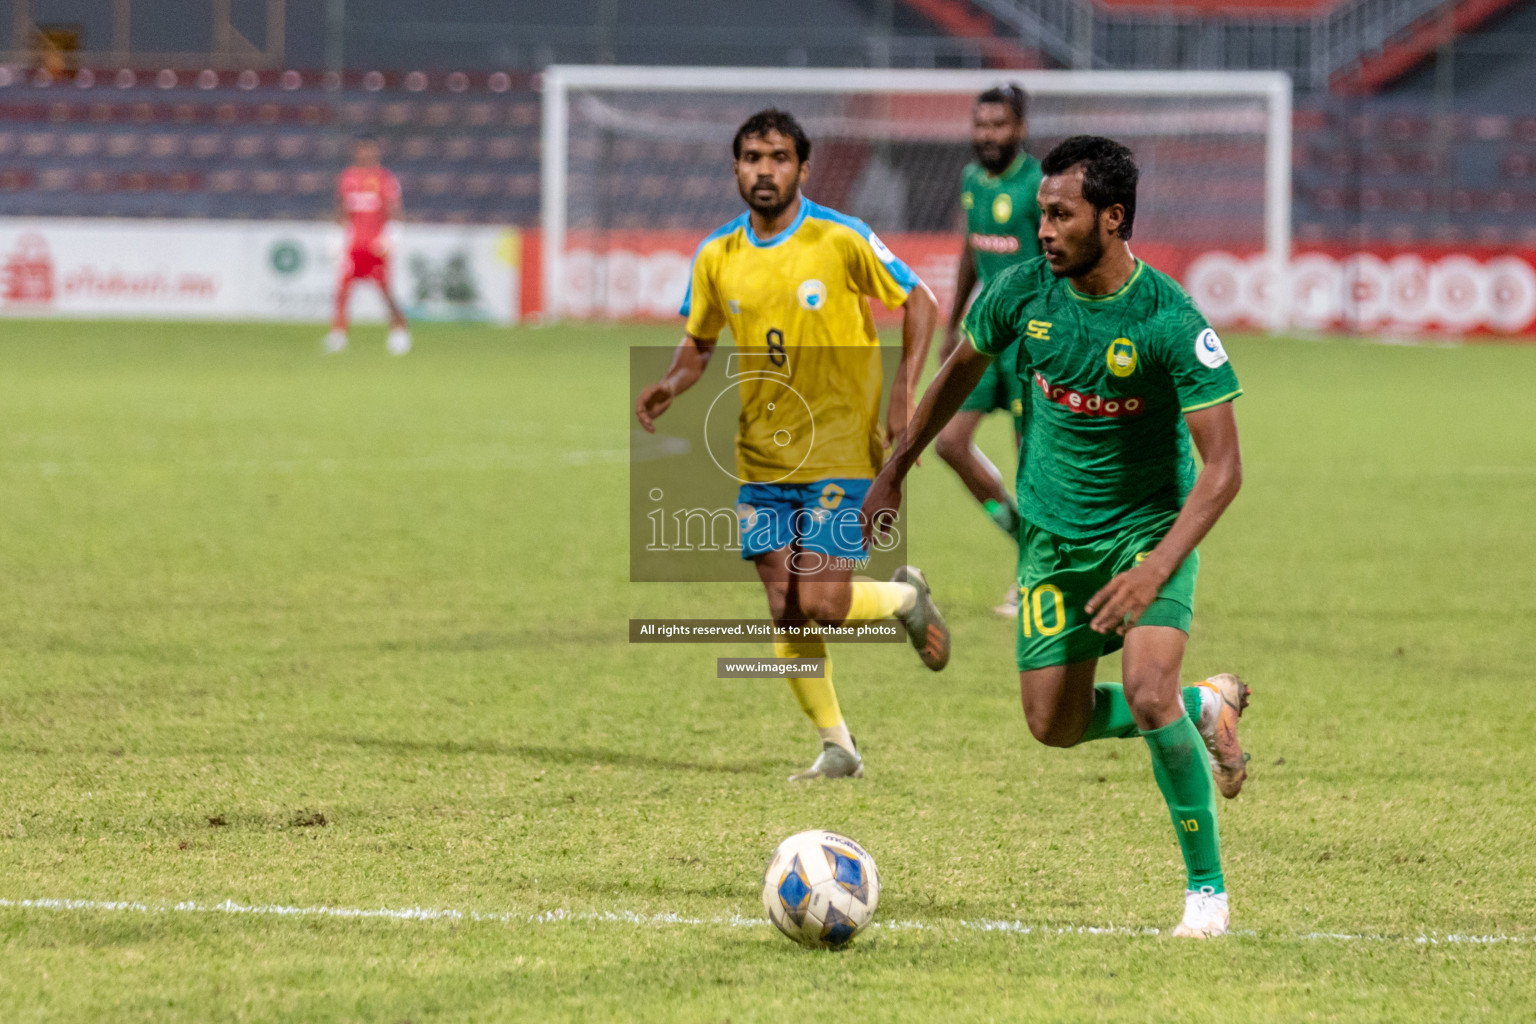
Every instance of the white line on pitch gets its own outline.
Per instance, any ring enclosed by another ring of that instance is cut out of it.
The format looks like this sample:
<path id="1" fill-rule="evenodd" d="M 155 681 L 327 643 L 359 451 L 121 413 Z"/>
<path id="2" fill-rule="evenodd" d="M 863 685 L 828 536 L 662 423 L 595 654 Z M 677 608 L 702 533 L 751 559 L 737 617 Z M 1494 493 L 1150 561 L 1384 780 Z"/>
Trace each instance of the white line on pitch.
<path id="1" fill-rule="evenodd" d="M 448 908 L 358 908 L 323 906 L 302 907 L 274 904 L 244 905 L 229 899 L 213 905 L 188 901 L 152 905 L 134 901 L 107 901 L 51 898 L 15 900 L 0 898 L 0 908 L 61 911 L 127 912 L 149 914 L 176 913 L 200 913 L 418 921 L 444 920 L 501 923 L 540 924 L 592 922 L 619 923 L 648 927 L 681 926 L 769 927 L 767 920 L 735 914 L 728 917 L 690 917 L 671 912 L 644 914 L 628 911 L 572 912 L 560 909 L 533 914 L 467 911 Z M 1157 936 L 1160 929 L 1119 926 L 1066 926 L 1032 925 L 1016 920 L 960 919 L 936 922 L 903 921 L 873 922 L 871 929 L 935 931 L 951 926 L 973 931 L 1052 936 L 1065 935 Z M 1487 945 L 1504 944 L 1536 944 L 1536 936 L 1504 935 L 1473 935 L 1454 933 L 1387 934 L 1310 932 L 1293 936 L 1300 940 L 1398 942 L 1422 945 L 1457 944 Z M 1255 931 L 1238 931 L 1236 935 L 1257 936 Z"/>

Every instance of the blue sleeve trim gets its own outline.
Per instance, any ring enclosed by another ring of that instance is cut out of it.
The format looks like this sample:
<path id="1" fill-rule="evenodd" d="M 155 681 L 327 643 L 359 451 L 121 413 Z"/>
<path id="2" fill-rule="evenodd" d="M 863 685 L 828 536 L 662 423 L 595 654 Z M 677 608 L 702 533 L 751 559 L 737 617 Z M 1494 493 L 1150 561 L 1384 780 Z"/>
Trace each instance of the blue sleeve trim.
<path id="1" fill-rule="evenodd" d="M 901 260 L 892 253 L 864 221 L 804 199 L 805 212 L 807 216 L 836 223 L 853 230 L 869 244 L 893 278 L 904 290 L 909 292 L 921 283 L 916 274 Z M 883 259 L 882 253 L 890 253 L 890 260 Z"/>
<path id="2" fill-rule="evenodd" d="M 729 235 L 747 222 L 748 214 L 744 213 L 726 224 L 716 229 L 704 238 L 696 249 L 690 268 L 686 290 L 679 312 L 680 317 L 686 318 L 690 315 L 692 294 L 693 268 L 704 248 L 713 240 Z"/>

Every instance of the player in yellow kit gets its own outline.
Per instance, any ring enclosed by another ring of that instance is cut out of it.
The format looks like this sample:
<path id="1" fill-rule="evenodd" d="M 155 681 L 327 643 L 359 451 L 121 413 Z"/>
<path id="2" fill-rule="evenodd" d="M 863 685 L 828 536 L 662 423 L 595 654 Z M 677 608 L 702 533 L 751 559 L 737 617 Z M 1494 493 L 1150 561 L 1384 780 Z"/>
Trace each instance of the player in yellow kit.
<path id="1" fill-rule="evenodd" d="M 686 332 L 664 377 L 640 393 L 635 412 L 647 432 L 675 398 L 701 379 L 723 328 L 730 329 L 742 367 L 736 454 L 743 557 L 755 562 L 776 625 L 787 627 L 899 618 L 927 667 L 939 671 L 949 660 L 949 634 L 920 570 L 902 566 L 889 583 L 853 581 L 853 569 L 865 559 L 858 509 L 890 443 L 904 432 L 938 312 L 933 294 L 862 222 L 812 202 L 799 194 L 809 170 L 810 142 L 791 114 L 769 108 L 747 119 L 732 141 L 737 188 L 750 209 L 706 238 L 695 256 L 689 292 L 680 311 L 687 319 Z M 777 657 L 824 659 L 824 676 L 788 679 L 799 704 L 818 729 L 823 749 L 812 765 L 791 780 L 863 776 L 863 763 L 839 708 L 823 639 L 779 633 L 774 644 Z M 882 377 L 869 297 L 904 310 L 902 355 L 884 424 L 880 416 Z"/>

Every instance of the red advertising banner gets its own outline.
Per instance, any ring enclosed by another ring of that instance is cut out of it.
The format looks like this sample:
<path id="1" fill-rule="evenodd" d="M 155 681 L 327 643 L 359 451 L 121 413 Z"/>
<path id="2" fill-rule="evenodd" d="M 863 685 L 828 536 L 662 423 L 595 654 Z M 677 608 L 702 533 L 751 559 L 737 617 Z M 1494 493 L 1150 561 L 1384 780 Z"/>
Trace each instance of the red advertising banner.
<path id="1" fill-rule="evenodd" d="M 1476 248 L 1306 246 L 1279 270 L 1262 254 L 1210 251 L 1138 241 L 1133 247 L 1138 256 L 1181 282 L 1212 323 L 1219 327 L 1263 329 L 1277 325 L 1283 298 L 1288 299 L 1288 325 L 1303 330 L 1401 334 L 1419 333 L 1516 335 L 1536 333 L 1536 253 Z M 675 319 L 688 283 L 697 232 L 631 231 L 569 237 L 563 272 L 565 315 L 599 319 Z M 952 302 L 961 241 L 957 234 L 903 233 L 882 237 L 886 244 L 931 287 L 946 314 Z M 532 316 L 542 310 L 537 233 L 524 234 L 523 314 Z M 875 306 L 877 318 L 886 324 L 900 317 Z"/>
<path id="2" fill-rule="evenodd" d="M 1536 253 L 1468 247 L 1379 247 L 1363 250 L 1309 245 L 1293 257 L 1285 275 L 1278 274 L 1263 256 L 1239 256 L 1222 252 L 1202 253 L 1189 263 L 1180 279 L 1212 324 L 1263 327 L 1275 323 L 1277 298 L 1288 290 L 1290 326 L 1306 330 L 1337 330 L 1366 333 L 1536 334 Z"/>

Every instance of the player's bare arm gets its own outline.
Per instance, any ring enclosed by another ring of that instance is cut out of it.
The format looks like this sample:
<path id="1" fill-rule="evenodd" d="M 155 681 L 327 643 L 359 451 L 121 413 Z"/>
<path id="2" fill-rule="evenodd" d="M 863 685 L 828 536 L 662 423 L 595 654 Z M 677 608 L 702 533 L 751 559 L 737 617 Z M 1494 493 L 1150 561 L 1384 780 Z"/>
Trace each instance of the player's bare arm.
<path id="1" fill-rule="evenodd" d="M 674 399 L 698 381 L 707 367 L 716 346 L 717 339 L 702 339 L 685 334 L 678 346 L 667 371 L 658 382 L 645 388 L 637 399 L 635 413 L 643 429 L 654 434 L 654 420 L 667 410 Z"/>
<path id="2" fill-rule="evenodd" d="M 926 284 L 919 283 L 909 294 L 903 308 L 902 358 L 893 380 L 887 415 L 887 444 L 896 445 L 905 433 L 916 403 L 916 388 L 925 363 L 938 317 L 937 301 Z"/>
<path id="3" fill-rule="evenodd" d="M 922 452 L 960 407 L 992 361 L 992 357 L 978 351 L 968 341 L 964 341 L 945 362 L 917 405 L 905 433 L 872 483 L 862 507 L 861 518 L 867 546 L 875 530 L 894 520 L 900 504 L 902 482 Z"/>
<path id="4" fill-rule="evenodd" d="M 954 299 L 940 352 L 940 362 L 946 362 L 959 344 L 962 336 L 960 329 L 969 298 L 976 285 L 978 279 L 974 256 L 968 234 L 963 237 Z"/>
<path id="5" fill-rule="evenodd" d="M 1239 441 L 1232 402 L 1186 414 L 1185 420 L 1203 464 L 1197 480 L 1175 522 L 1161 542 L 1135 567 L 1114 577 L 1090 599 L 1085 608 L 1094 615 L 1091 625 L 1097 632 L 1124 634 L 1156 597 L 1160 588 L 1208 533 L 1239 492 L 1242 474 Z"/>

